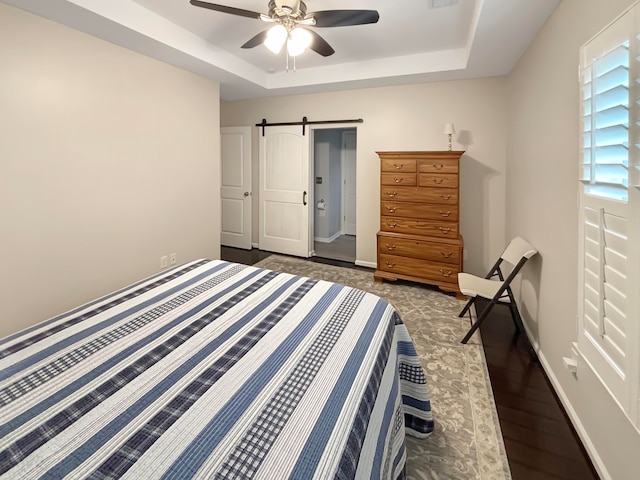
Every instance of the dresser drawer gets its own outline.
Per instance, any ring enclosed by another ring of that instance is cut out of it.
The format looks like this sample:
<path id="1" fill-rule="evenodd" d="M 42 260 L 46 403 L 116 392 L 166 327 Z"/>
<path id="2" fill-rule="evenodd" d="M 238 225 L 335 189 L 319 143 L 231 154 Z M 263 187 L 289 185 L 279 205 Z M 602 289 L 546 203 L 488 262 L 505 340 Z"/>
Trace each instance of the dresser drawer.
<path id="1" fill-rule="evenodd" d="M 436 282 L 445 282 L 457 285 L 457 276 L 459 272 L 456 265 L 436 263 L 432 261 L 398 256 L 394 255 L 380 254 L 379 256 L 378 269 L 383 271 L 423 278 L 427 280 L 432 280 Z"/>
<path id="2" fill-rule="evenodd" d="M 430 159 L 426 160 L 420 160 L 419 162 L 418 171 L 422 173 L 437 173 L 458 174 L 458 168 L 459 163 L 457 159 Z"/>
<path id="3" fill-rule="evenodd" d="M 393 232 L 440 237 L 445 238 L 458 238 L 458 226 L 456 222 L 447 222 L 432 220 L 423 220 L 385 216 L 381 216 L 381 230 L 389 232 Z"/>
<path id="4" fill-rule="evenodd" d="M 381 202 L 381 214 L 385 216 L 396 217 L 404 217 L 458 222 L 458 205 L 433 205 L 425 203 L 391 202 Z"/>
<path id="5" fill-rule="evenodd" d="M 416 173 L 381 173 L 381 184 L 384 185 L 411 186 L 416 186 Z"/>
<path id="6" fill-rule="evenodd" d="M 406 238 L 399 238 L 392 236 L 386 236 L 380 233 L 377 238 L 378 244 L 378 253 L 382 254 L 400 256 L 428 260 L 450 264 L 457 266 L 460 265 L 461 253 L 462 247 L 458 244 L 449 244 L 442 242 L 433 242 L 417 240 L 413 240 Z"/>
<path id="7" fill-rule="evenodd" d="M 405 172 L 409 173 L 417 171 L 416 160 L 414 159 L 381 159 L 381 172 Z"/>
<path id="8" fill-rule="evenodd" d="M 390 200 L 416 202 L 424 202 L 447 205 L 458 205 L 458 189 L 420 187 L 412 187 L 390 186 L 383 185 L 381 188 L 381 201 L 386 201 Z"/>
<path id="9" fill-rule="evenodd" d="M 458 176 L 453 174 L 425 173 L 418 173 L 418 185 L 422 187 L 452 188 L 458 188 Z"/>

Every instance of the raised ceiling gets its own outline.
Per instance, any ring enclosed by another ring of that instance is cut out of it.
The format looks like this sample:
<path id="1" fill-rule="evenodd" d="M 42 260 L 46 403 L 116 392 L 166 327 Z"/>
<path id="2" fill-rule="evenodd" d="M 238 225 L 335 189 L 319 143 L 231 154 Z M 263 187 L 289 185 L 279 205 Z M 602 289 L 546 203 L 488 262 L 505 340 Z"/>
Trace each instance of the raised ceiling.
<path id="1" fill-rule="evenodd" d="M 561 0 L 349 0 L 306 0 L 307 11 L 351 9 L 375 9 L 381 14 L 378 24 L 314 29 L 337 51 L 331 57 L 323 57 L 309 50 L 297 58 L 295 73 L 291 62 L 287 73 L 285 52 L 275 55 L 261 45 L 252 49 L 241 49 L 241 44 L 269 26 L 261 21 L 194 7 L 185 0 L 1 0 L 6 3 L 35 13 L 109 41 L 219 81 L 222 98 L 226 100 L 397 84 L 505 75 L 509 73 Z M 268 0 L 215 0 L 216 3 L 267 14 Z"/>

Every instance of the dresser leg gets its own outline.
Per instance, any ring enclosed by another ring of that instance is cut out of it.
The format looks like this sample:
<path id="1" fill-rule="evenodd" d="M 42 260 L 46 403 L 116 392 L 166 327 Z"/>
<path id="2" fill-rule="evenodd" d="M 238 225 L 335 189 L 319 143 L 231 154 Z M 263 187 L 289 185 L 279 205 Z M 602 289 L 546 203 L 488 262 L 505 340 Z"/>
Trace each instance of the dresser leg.
<path id="1" fill-rule="evenodd" d="M 386 272 L 377 273 L 380 271 L 376 270 L 374 274 L 374 281 L 377 283 L 383 283 L 384 280 L 391 281 L 396 281 L 397 277 L 390 275 Z"/>
<path id="2" fill-rule="evenodd" d="M 459 291 L 455 289 L 448 287 L 439 286 L 440 290 L 446 293 L 455 293 L 455 295 L 457 299 L 466 301 L 467 299 L 468 298 Z"/>

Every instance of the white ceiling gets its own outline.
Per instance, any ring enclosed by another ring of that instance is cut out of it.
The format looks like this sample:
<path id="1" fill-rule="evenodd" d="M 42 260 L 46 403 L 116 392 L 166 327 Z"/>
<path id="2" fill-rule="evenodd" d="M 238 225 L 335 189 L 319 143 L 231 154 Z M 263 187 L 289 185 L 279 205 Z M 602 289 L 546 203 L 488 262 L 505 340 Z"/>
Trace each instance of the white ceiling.
<path id="1" fill-rule="evenodd" d="M 241 45 L 268 26 L 259 20 L 236 16 L 193 6 L 185 0 L 2 0 L 6 3 L 30 11 L 104 39 L 219 81 L 222 98 L 226 100 L 420 82 L 494 76 L 508 74 L 561 0 L 349 0 L 306 0 L 308 13 L 319 10 L 366 9 L 379 11 L 380 19 L 377 24 L 315 29 L 337 52 L 331 57 L 323 57 L 310 50 L 297 58 L 295 71 L 286 71 L 285 51 L 276 56 L 261 45 L 252 49 L 240 49 Z M 267 14 L 269 0 L 215 0 L 215 3 Z"/>

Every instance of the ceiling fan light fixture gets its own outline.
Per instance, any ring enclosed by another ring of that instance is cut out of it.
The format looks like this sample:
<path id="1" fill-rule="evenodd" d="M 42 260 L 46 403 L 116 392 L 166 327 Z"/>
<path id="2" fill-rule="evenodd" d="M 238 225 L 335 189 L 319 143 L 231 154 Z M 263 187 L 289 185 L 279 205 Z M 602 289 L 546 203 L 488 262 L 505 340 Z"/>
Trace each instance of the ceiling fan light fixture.
<path id="1" fill-rule="evenodd" d="M 284 44 L 287 40 L 288 35 L 287 30 L 284 26 L 280 24 L 276 24 L 268 30 L 266 38 L 264 44 L 267 48 L 275 54 L 278 54 L 281 50 Z"/>
<path id="2" fill-rule="evenodd" d="M 311 45 L 312 37 L 309 31 L 303 28 L 297 27 L 290 32 L 287 42 L 287 47 L 289 55 L 293 57 L 297 56 L 301 54 Z"/>
<path id="3" fill-rule="evenodd" d="M 198 0 L 189 0 L 192 5 L 217 12 L 253 19 L 272 24 L 272 28 L 262 31 L 243 44 L 240 48 L 249 49 L 263 44 L 276 55 L 287 42 L 287 71 L 289 56 L 293 57 L 295 70 L 295 57 L 303 53 L 308 48 L 326 58 L 336 52 L 328 43 L 325 39 L 313 30 L 308 30 L 304 27 L 341 27 L 377 23 L 379 19 L 379 13 L 375 10 L 356 10 L 350 9 L 326 10 L 307 13 L 307 6 L 303 0 L 268 0 L 268 14 L 261 13 L 245 9 Z M 433 2 L 449 2 L 456 3 L 461 0 L 429 0 Z"/>

